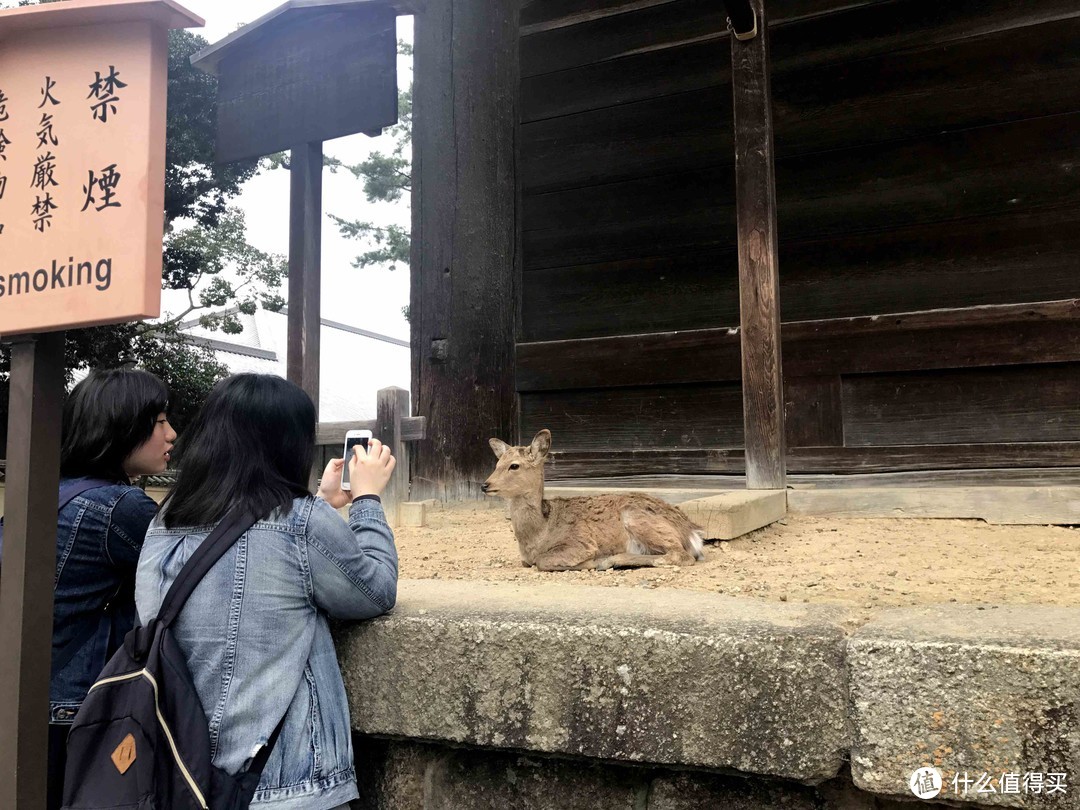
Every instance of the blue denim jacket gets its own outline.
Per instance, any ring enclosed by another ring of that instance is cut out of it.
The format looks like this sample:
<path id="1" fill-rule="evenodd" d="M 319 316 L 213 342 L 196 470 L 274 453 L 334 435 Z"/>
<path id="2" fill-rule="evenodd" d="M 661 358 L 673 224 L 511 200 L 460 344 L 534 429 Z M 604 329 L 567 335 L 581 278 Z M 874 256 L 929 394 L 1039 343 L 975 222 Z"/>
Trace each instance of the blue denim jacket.
<path id="1" fill-rule="evenodd" d="M 120 645 L 135 621 L 134 582 L 137 563 L 146 530 L 157 509 L 157 504 L 138 488 L 123 483 L 88 490 L 59 511 L 58 520 L 54 597 L 53 660 L 72 640 L 97 628 L 63 669 L 52 671 L 50 685 L 50 721 L 69 725 L 90 688 L 107 661 Z M 63 479 L 62 486 L 75 479 Z"/>
<path id="2" fill-rule="evenodd" d="M 397 587 L 397 556 L 391 531 L 378 501 L 360 499 L 351 506 L 348 525 L 325 500 L 307 497 L 255 524 L 207 574 L 192 594 L 172 629 L 184 654 L 208 720 L 214 765 L 235 775 L 268 739 L 283 715 L 286 723 L 264 770 L 252 805 L 280 810 L 328 810 L 358 797 L 347 701 L 327 618 L 364 619 L 379 615 L 394 607 Z M 158 517 L 148 531 L 137 574 L 136 603 L 142 623 L 154 619 L 173 579 L 214 526 L 166 529 Z"/>

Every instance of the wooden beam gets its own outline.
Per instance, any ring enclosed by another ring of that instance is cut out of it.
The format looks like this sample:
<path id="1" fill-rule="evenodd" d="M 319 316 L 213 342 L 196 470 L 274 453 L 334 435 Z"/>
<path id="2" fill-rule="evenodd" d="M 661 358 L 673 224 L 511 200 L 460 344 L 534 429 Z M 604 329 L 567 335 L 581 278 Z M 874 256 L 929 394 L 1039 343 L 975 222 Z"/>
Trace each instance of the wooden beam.
<path id="1" fill-rule="evenodd" d="M 64 332 L 57 332 L 17 341 L 11 351 L 9 434 L 6 474 L 4 543 L 0 603 L 0 689 L 0 729 L 0 807 L 26 809 L 46 807 L 47 718 L 49 706 L 53 585 L 56 573 L 56 525 L 64 375 Z"/>
<path id="2" fill-rule="evenodd" d="M 1031 304 L 1013 304 L 786 323 L 782 327 L 785 378 L 793 378 L 1080 361 L 1080 298 Z M 740 336 L 733 327 L 517 344 L 517 382 L 519 392 L 733 381 L 741 378 Z"/>
<path id="3" fill-rule="evenodd" d="M 759 34 L 747 41 L 731 41 L 736 163 L 736 201 L 738 228 L 744 427 L 748 489 L 783 489 L 785 485 L 785 440 L 782 364 L 781 354 L 777 220 L 767 24 L 762 0 L 753 0 L 752 7 L 757 17 Z"/>
<path id="4" fill-rule="evenodd" d="M 382 496 L 384 510 L 393 525 L 399 522 L 399 505 L 409 499 L 410 470 L 408 450 L 403 437 L 403 419 L 409 413 L 410 403 L 409 391 L 398 387 L 392 387 L 378 391 L 376 428 L 373 432 L 375 436 L 389 446 L 397 462 L 396 468 Z"/>
<path id="5" fill-rule="evenodd" d="M 411 276 L 412 376 L 414 412 L 427 415 L 430 439 L 415 446 L 412 498 L 481 498 L 480 486 L 490 472 L 489 437 L 516 438 L 513 367 L 519 266 L 517 215 L 516 142 L 519 86 L 517 50 L 518 12 L 516 5 L 494 0 L 432 0 L 426 12 L 415 19 L 414 171 Z"/>
<path id="6" fill-rule="evenodd" d="M 303 388 L 311 397 L 318 413 L 319 403 L 319 373 L 320 353 L 322 185 L 323 153 L 322 142 L 296 145 L 291 152 L 290 203 L 289 294 L 287 366 L 288 379 Z"/>
<path id="7" fill-rule="evenodd" d="M 340 446 L 338 452 L 344 447 L 344 439 L 347 431 L 364 429 L 371 430 L 375 436 L 379 437 L 377 431 L 379 427 L 377 420 L 361 420 L 352 422 L 339 422 L 335 423 L 323 422 L 318 424 L 316 444 L 320 446 Z M 415 417 L 405 416 L 400 420 L 401 426 L 401 439 L 405 442 L 419 441 L 426 438 L 426 417 L 421 416 Z"/>
<path id="8" fill-rule="evenodd" d="M 1053 467 L 1072 468 L 1080 479 L 1080 442 L 1033 442 L 1009 444 L 925 445 L 870 447 L 795 447 L 788 450 L 788 467 L 790 474 L 826 474 L 848 479 L 855 474 L 879 475 L 883 473 L 988 470 L 1027 469 L 1044 471 Z M 545 474 L 549 480 L 580 479 L 601 477 L 673 475 L 687 477 L 744 473 L 742 448 L 689 448 L 676 450 L 649 449 L 612 451 L 596 450 L 555 452 Z"/>

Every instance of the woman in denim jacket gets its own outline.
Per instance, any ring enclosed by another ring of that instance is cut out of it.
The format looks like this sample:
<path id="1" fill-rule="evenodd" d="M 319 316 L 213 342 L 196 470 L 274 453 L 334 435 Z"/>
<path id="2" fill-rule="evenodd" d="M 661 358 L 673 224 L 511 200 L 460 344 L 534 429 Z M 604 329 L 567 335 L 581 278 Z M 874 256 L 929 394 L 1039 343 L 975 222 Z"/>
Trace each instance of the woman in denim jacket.
<path id="1" fill-rule="evenodd" d="M 134 584 L 136 567 L 145 532 L 158 507 L 141 489 L 131 485 L 131 478 L 165 471 L 176 435 L 165 416 L 169 390 L 156 376 L 133 368 L 93 372 L 75 387 L 65 402 L 62 431 L 61 490 L 83 480 L 100 484 L 84 491 L 59 511 L 54 593 L 53 666 L 50 683 L 50 703 L 48 808 L 61 807 L 67 732 L 92 683 L 135 622 Z"/>
<path id="2" fill-rule="evenodd" d="M 244 373 L 219 383 L 180 442 L 178 481 L 148 531 L 137 574 L 136 603 L 143 624 L 154 618 L 176 575 L 223 516 L 234 507 L 262 516 L 200 581 L 172 628 L 185 657 L 209 724 L 213 764 L 231 774 L 241 772 L 284 720 L 251 806 L 287 810 L 332 810 L 357 797 L 348 705 L 328 622 L 329 618 L 366 619 L 391 610 L 396 600 L 397 554 L 379 497 L 396 463 L 387 448 L 374 440 L 350 459 L 351 493 L 339 487 L 344 459 L 329 462 L 317 498 L 306 489 L 314 452 L 316 417 L 311 400 L 300 388 L 278 377 Z M 348 523 L 335 511 L 351 503 Z"/>

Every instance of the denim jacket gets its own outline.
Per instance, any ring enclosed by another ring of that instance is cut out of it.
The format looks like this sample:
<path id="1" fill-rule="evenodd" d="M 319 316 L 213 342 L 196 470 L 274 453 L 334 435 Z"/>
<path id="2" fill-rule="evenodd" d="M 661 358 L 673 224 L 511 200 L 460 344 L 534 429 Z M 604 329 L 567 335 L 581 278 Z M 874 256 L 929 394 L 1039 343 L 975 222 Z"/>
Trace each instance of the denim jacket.
<path id="1" fill-rule="evenodd" d="M 122 483 L 88 490 L 59 511 L 58 520 L 54 598 L 53 652 L 54 660 L 72 641 L 96 628 L 61 671 L 52 671 L 50 683 L 50 722 L 69 725 L 90 688 L 107 661 L 120 645 L 135 621 L 134 583 L 137 563 L 146 530 L 157 509 L 157 504 L 138 488 Z M 61 487 L 74 479 L 61 480 Z"/>
<path id="2" fill-rule="evenodd" d="M 231 774 L 238 773 L 269 738 L 282 717 L 286 717 L 282 731 L 264 770 L 252 805 L 282 810 L 328 810 L 358 797 L 346 695 L 327 619 L 364 619 L 380 615 L 395 605 L 397 585 L 397 556 L 391 531 L 377 500 L 358 500 L 351 506 L 348 525 L 323 499 L 306 497 L 258 522 L 220 559 L 197 586 L 172 628 L 187 663 L 208 720 L 213 764 Z M 136 603 L 143 624 L 154 618 L 176 575 L 214 526 L 166 528 L 158 517 L 148 531 L 137 574 Z"/>

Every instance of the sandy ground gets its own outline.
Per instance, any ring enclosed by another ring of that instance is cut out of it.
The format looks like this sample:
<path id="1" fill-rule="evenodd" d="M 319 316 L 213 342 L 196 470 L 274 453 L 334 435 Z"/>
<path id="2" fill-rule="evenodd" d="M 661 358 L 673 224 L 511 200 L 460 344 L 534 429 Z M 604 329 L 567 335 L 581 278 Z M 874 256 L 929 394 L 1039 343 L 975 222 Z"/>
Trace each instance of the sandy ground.
<path id="1" fill-rule="evenodd" d="M 450 505 L 428 511 L 428 526 L 396 528 L 402 578 L 568 583 L 629 588 L 680 588 L 773 600 L 844 604 L 864 616 L 878 608 L 952 602 L 975 604 L 1038 604 L 1080 606 L 1080 529 L 1063 527 L 1008 527 L 963 520 L 791 518 L 735 540 L 708 543 L 705 561 L 688 568 L 654 568 L 597 572 L 544 572 L 522 567 L 506 508 L 500 501 L 482 505 Z"/>

